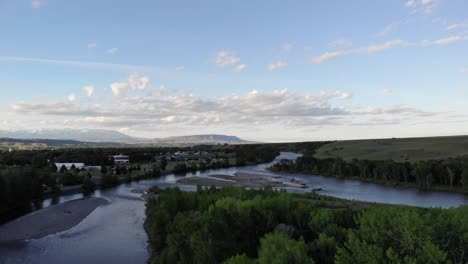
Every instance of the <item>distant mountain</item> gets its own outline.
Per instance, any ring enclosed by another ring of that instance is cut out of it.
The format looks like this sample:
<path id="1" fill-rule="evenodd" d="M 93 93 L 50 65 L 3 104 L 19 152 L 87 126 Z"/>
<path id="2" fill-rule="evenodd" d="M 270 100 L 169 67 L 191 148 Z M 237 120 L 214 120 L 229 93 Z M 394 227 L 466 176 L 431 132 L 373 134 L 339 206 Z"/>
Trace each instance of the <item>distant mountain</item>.
<path id="1" fill-rule="evenodd" d="M 110 130 L 85 129 L 81 130 L 77 129 L 39 129 L 37 130 L 18 130 L 14 131 L 0 130 L 0 138 L 28 139 L 42 139 L 65 140 L 71 140 L 93 142 L 127 142 L 135 140 L 139 140 L 138 139 L 116 131 Z"/>
<path id="2" fill-rule="evenodd" d="M 124 144 L 112 142 L 87 142 L 72 140 L 48 139 L 20 139 L 4 138 L 0 138 L 0 147 L 7 148 L 11 147 L 15 148 L 19 147 L 20 148 L 29 147 L 33 148 L 38 147 L 96 147 L 100 146 L 103 147 L 107 147 L 128 146 Z"/>
<path id="3" fill-rule="evenodd" d="M 218 135 L 216 134 L 198 135 L 178 136 L 152 139 L 148 139 L 133 137 L 127 135 L 113 130 L 77 129 L 40 129 L 36 130 L 20 130 L 12 131 L 0 130 L 0 142 L 11 144 L 14 142 L 25 144 L 40 144 L 50 146 L 114 146 L 123 145 L 146 146 L 186 146 L 201 145 L 230 144 L 243 144 L 254 143 L 239 138 L 235 136 Z"/>
<path id="4" fill-rule="evenodd" d="M 157 144 L 178 145 L 199 145 L 228 144 L 241 144 L 252 143 L 252 142 L 241 139 L 235 136 L 220 135 L 214 134 L 209 134 L 207 135 L 198 135 L 178 136 L 155 139 L 154 138 L 153 143 Z"/>

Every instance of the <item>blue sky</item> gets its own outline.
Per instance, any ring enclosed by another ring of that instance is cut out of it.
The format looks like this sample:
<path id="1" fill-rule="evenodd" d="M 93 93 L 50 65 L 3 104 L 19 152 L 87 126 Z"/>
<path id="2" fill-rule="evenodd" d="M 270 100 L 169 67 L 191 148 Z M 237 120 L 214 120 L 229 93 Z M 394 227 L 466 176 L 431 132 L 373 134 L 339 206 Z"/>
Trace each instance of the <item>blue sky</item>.
<path id="1" fill-rule="evenodd" d="M 233 134 L 253 140 L 278 141 L 466 134 L 468 117 L 468 2 L 461 0 L 297 1 L 116 1 L 0 0 L 0 88 L 2 92 L 0 99 L 0 129 L 63 128 L 100 128 L 118 130 L 132 135 L 148 137 L 209 133 Z"/>

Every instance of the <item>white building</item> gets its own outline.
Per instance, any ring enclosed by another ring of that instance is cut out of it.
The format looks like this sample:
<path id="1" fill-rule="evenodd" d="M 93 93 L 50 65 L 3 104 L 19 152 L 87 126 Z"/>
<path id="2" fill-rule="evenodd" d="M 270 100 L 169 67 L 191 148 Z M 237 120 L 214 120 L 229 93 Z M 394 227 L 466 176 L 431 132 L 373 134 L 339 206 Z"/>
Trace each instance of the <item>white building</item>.
<path id="1" fill-rule="evenodd" d="M 74 166 L 75 168 L 80 170 L 86 167 L 84 163 L 55 163 L 56 168 L 57 166 L 57 171 L 61 171 L 60 170 L 64 165 L 66 169 L 69 170 Z"/>
<path id="2" fill-rule="evenodd" d="M 115 164 L 124 164 L 129 162 L 129 156 L 128 156 L 122 154 L 118 155 L 112 156 L 113 159 Z"/>

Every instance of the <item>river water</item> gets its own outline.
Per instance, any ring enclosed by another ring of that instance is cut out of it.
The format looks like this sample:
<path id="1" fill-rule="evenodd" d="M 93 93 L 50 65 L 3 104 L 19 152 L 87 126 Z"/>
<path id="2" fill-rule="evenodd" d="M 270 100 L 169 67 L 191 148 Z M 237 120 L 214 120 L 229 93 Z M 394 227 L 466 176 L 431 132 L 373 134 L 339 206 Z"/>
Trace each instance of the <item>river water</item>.
<path id="1" fill-rule="evenodd" d="M 92 196 L 106 198 L 110 203 L 97 208 L 78 225 L 66 231 L 42 238 L 9 245 L 0 245 L 0 263 L 66 263 L 70 264 L 79 263 L 146 263 L 148 258 L 147 243 L 147 236 L 143 228 L 145 216 L 145 204 L 138 193 L 131 192 L 135 189 L 147 188 L 154 185 L 167 186 L 175 185 L 176 180 L 180 178 L 194 175 L 205 176 L 212 174 L 232 174 L 238 171 L 256 173 L 270 173 L 265 170 L 271 163 L 252 166 L 227 168 L 187 174 L 183 176 L 168 175 L 157 179 L 150 179 L 121 185 L 117 187 L 105 190 L 97 190 Z M 315 176 L 295 174 L 291 175 L 279 173 L 272 173 L 288 180 L 294 178 L 300 180 L 313 188 L 320 187 L 325 189 L 318 193 L 341 198 L 383 203 L 401 204 L 425 207 L 441 207 L 445 208 L 454 207 L 468 203 L 468 196 L 460 194 L 433 192 L 421 192 L 415 189 L 408 188 L 404 189 L 389 187 L 354 180 L 338 179 L 331 177 Z M 43 202 L 43 207 L 75 199 L 82 198 L 81 194 L 63 196 L 54 200 L 49 198 Z M 294 159 L 300 155 L 284 152 L 276 159 Z M 187 190 L 196 189 L 192 186 L 178 186 L 182 189 Z"/>

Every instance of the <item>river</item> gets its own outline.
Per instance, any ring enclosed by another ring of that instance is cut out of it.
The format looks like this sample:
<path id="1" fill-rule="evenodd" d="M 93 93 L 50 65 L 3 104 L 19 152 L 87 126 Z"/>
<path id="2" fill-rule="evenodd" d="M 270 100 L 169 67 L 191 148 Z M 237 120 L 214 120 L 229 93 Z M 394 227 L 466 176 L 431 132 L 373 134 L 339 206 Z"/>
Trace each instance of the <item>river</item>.
<path id="1" fill-rule="evenodd" d="M 0 263 L 146 263 L 148 258 L 147 243 L 147 236 L 143 228 L 145 216 L 145 204 L 138 193 L 131 192 L 135 189 L 147 188 L 155 185 L 168 186 L 175 185 L 176 180 L 180 178 L 194 175 L 205 176 L 212 174 L 232 174 L 238 171 L 256 173 L 269 173 L 266 169 L 271 163 L 252 166 L 227 168 L 187 174 L 183 176 L 168 175 L 157 179 L 150 179 L 121 185 L 111 189 L 95 191 L 92 196 L 101 197 L 111 201 L 108 205 L 100 206 L 79 224 L 69 230 L 39 239 L 27 241 L 10 245 L 0 245 Z M 454 193 L 424 192 L 409 188 L 404 189 L 389 187 L 347 179 L 338 179 L 331 177 L 303 175 L 299 174 L 290 175 L 279 173 L 272 173 L 281 177 L 298 179 L 312 187 L 323 187 L 321 194 L 342 198 L 382 203 L 401 204 L 424 207 L 440 207 L 444 208 L 455 207 L 468 203 L 468 196 Z M 42 207 L 75 199 L 82 198 L 81 193 L 43 201 Z M 284 152 L 277 159 L 294 159 L 300 155 Z M 194 186 L 179 186 L 185 190 L 192 190 Z"/>

